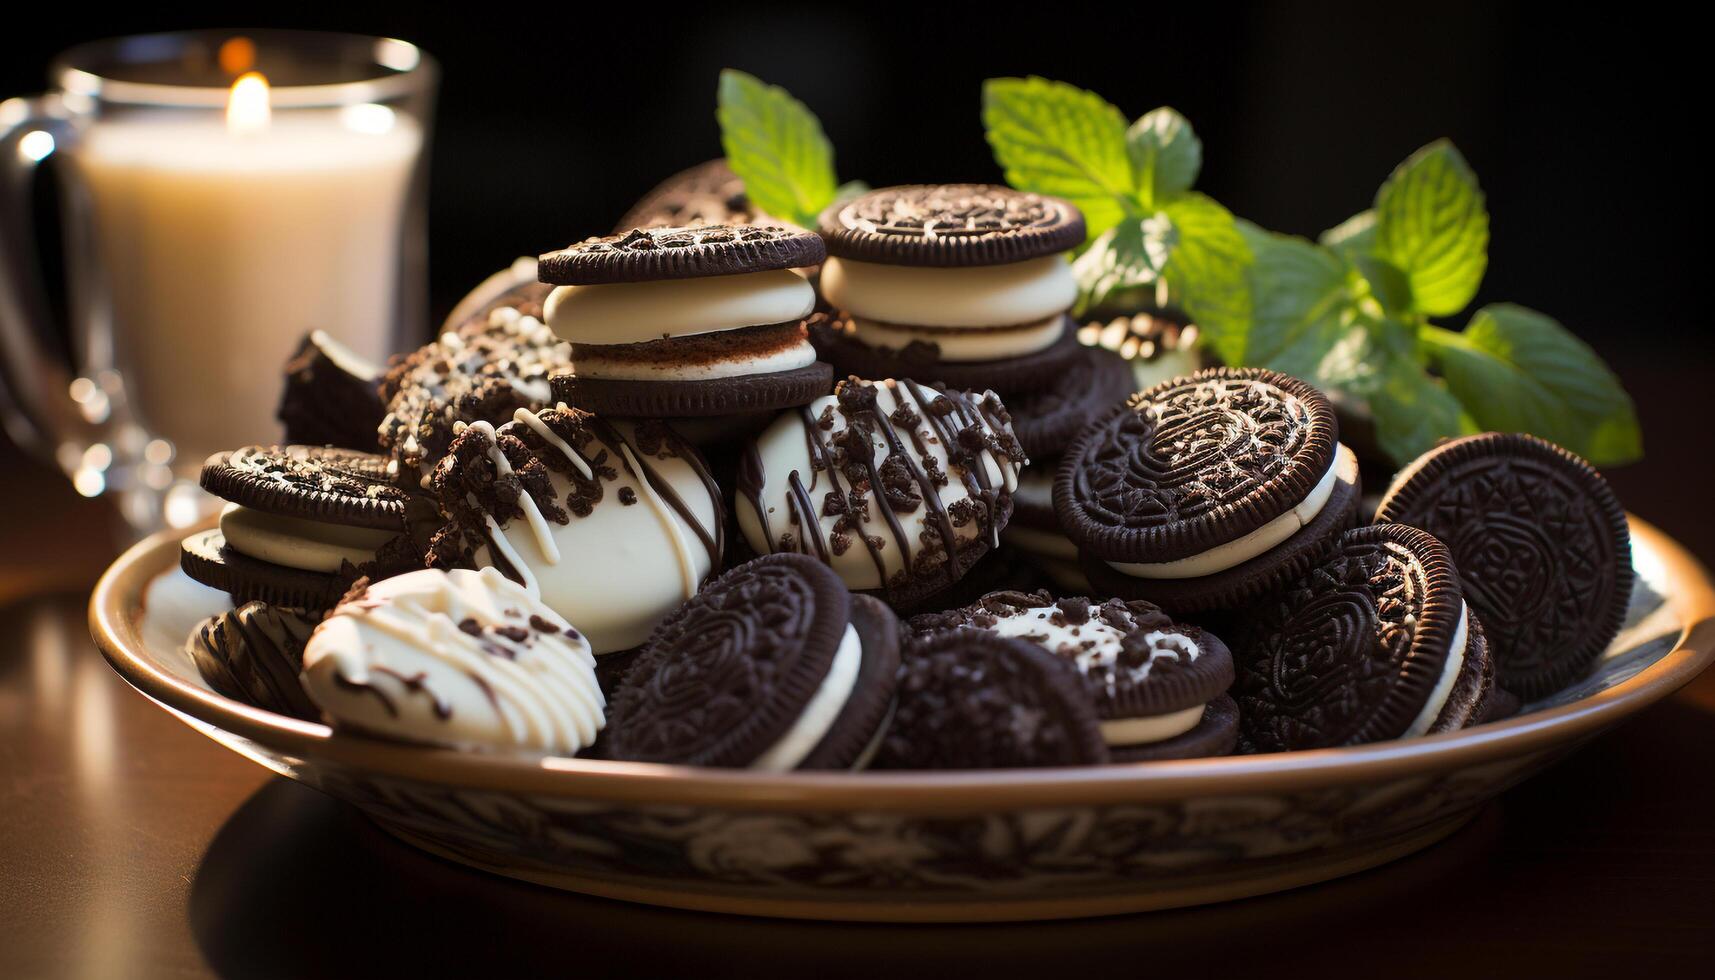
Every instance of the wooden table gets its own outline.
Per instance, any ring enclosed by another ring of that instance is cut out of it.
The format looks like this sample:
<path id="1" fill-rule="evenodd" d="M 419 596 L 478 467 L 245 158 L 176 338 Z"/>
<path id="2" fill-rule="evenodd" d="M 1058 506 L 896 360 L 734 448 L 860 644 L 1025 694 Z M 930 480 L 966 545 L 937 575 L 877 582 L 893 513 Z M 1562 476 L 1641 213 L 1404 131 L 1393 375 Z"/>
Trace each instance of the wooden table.
<path id="1" fill-rule="evenodd" d="M 100 659 L 83 624 L 88 587 L 113 552 L 117 531 L 104 503 L 76 499 L 57 476 L 1 447 L 5 513 L 30 515 L 0 528 L 0 978 L 49 976 L 308 975 L 554 974 L 880 976 L 1016 973 L 1036 976 L 1184 976 L 1260 967 L 1262 977 L 1313 971 L 1319 976 L 1656 975 L 1659 968 L 1699 969 L 1715 944 L 1715 672 L 1487 808 L 1472 824 L 1428 852 L 1336 883 L 1221 906 L 1096 921 L 981 927 L 893 927 L 784 923 L 657 910 L 559 893 L 476 873 L 415 852 L 378 832 L 352 809 L 269 773 L 194 732 L 127 687 Z"/>

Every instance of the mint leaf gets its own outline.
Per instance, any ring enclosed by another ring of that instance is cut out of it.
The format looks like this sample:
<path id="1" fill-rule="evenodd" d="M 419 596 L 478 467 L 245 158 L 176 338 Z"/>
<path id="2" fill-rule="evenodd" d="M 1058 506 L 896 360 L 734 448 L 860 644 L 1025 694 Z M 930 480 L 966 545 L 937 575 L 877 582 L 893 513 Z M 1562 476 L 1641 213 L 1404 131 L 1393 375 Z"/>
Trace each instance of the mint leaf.
<path id="1" fill-rule="evenodd" d="M 1252 262 L 1252 254 L 1231 213 L 1213 199 L 1199 193 L 1189 193 L 1167 202 L 1160 214 L 1168 222 L 1170 234 L 1166 261 L 1160 269 L 1171 295 L 1199 328 L 1205 339 L 1223 359 L 1242 354 L 1252 317 L 1252 296 L 1246 273 Z"/>
<path id="2" fill-rule="evenodd" d="M 1307 378 L 1350 323 L 1346 264 L 1331 251 L 1300 238 L 1272 233 L 1240 220 L 1238 227 L 1254 257 L 1249 273 L 1252 302 L 1252 326 L 1243 343 L 1221 352 L 1228 363 L 1265 366 Z"/>
<path id="3" fill-rule="evenodd" d="M 1481 308 L 1461 334 L 1432 327 L 1424 336 L 1450 386 L 1484 430 L 1530 432 L 1586 457 L 1597 466 L 1633 462 L 1642 456 L 1641 433 L 1633 404 L 1619 382 L 1593 350 L 1549 316 L 1514 304 L 1497 304 Z"/>
<path id="4" fill-rule="evenodd" d="M 1160 107 L 1137 119 L 1126 132 L 1126 143 L 1132 166 L 1134 191 L 1145 208 L 1158 207 L 1190 190 L 1200 170 L 1202 159 L 1202 146 L 1188 120 L 1171 107 Z"/>
<path id="5" fill-rule="evenodd" d="M 818 214 L 835 200 L 838 185 L 834 170 L 832 147 L 815 115 L 782 88 L 766 84 L 744 72 L 726 68 L 721 73 L 717 91 L 717 116 L 722 132 L 722 145 L 730 167 L 744 182 L 747 197 L 762 211 L 806 228 L 815 228 Z"/>
<path id="6" fill-rule="evenodd" d="M 1321 244 L 1343 255 L 1372 254 L 1375 247 L 1376 212 L 1371 208 L 1354 215 L 1338 225 L 1323 232 L 1319 240 Z"/>
<path id="7" fill-rule="evenodd" d="M 1374 253 L 1405 272 L 1416 311 L 1431 315 L 1455 314 L 1471 302 L 1486 270 L 1489 223 L 1477 179 L 1459 152 L 1447 140 L 1439 140 L 1417 151 L 1393 172 L 1377 193 Z"/>
<path id="8" fill-rule="evenodd" d="M 1073 263 L 1073 273 L 1080 286 L 1079 315 L 1100 306 L 1118 291 L 1157 284 L 1168 260 L 1172 234 L 1171 224 L 1163 217 L 1140 220 L 1126 220 L 1102 233 Z"/>
<path id="9" fill-rule="evenodd" d="M 1413 310 L 1413 296 L 1410 283 L 1405 273 L 1385 259 L 1372 255 L 1353 251 L 1347 256 L 1368 287 L 1368 291 L 1388 314 L 1407 314 Z"/>
<path id="10" fill-rule="evenodd" d="M 1415 362 L 1400 357 L 1387 360 L 1379 378 L 1379 389 L 1368 399 L 1380 448 L 1397 464 L 1402 466 L 1433 447 L 1440 439 L 1474 432 L 1478 429 L 1457 398 L 1438 380 L 1430 376 Z"/>
<path id="11" fill-rule="evenodd" d="M 1092 240 L 1120 223 L 1132 206 L 1133 174 L 1126 139 L 1126 122 L 1119 110 L 1095 94 L 1064 83 L 1031 77 L 989 79 L 983 84 L 982 115 L 988 141 L 1010 184 L 1020 189 L 1067 198 L 1082 210 Z"/>

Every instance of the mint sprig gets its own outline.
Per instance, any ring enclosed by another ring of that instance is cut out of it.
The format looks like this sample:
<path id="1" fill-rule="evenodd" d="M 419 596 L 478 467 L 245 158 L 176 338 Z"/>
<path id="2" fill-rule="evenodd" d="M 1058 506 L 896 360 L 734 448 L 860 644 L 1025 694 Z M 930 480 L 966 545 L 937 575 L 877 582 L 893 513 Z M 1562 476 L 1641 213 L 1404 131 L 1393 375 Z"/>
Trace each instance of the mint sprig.
<path id="1" fill-rule="evenodd" d="M 731 169 L 743 180 L 747 196 L 760 211 L 803 227 L 815 229 L 818 215 L 829 205 L 868 189 L 860 183 L 839 184 L 835 173 L 833 148 L 815 114 L 784 90 L 738 70 L 726 69 L 721 73 L 717 89 L 717 114 L 724 152 Z"/>
<path id="2" fill-rule="evenodd" d="M 1211 198 L 1191 191 L 1202 163 L 1202 146 L 1188 120 L 1169 107 L 1157 108 L 1127 126 L 1123 113 L 1096 94 L 1062 82 L 1030 77 L 989 79 L 983 86 L 982 113 L 987 138 L 1008 182 L 1021 189 L 1067 198 L 1084 212 L 1089 241 L 1073 267 L 1080 284 L 1080 313 L 1111 303 L 1119 296 L 1142 295 L 1150 306 L 1178 305 L 1198 324 L 1207 343 L 1225 358 L 1241 349 L 1250 326 L 1251 302 L 1246 272 L 1252 257 L 1231 213 Z"/>

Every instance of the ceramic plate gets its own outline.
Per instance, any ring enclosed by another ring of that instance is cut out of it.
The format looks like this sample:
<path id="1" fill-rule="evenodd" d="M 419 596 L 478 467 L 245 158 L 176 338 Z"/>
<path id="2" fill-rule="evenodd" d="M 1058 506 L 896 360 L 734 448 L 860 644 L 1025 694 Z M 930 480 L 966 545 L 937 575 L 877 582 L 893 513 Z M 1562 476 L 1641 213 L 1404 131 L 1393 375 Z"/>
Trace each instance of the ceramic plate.
<path id="1" fill-rule="evenodd" d="M 1382 864 L 1438 841 L 1471 817 L 1484 802 L 1689 681 L 1715 657 L 1715 593 L 1704 569 L 1659 530 L 1632 521 L 1637 583 L 1625 629 L 1591 677 L 1505 721 L 1417 740 L 1273 755 L 1078 768 L 917 773 L 771 774 L 423 748 L 342 733 L 226 700 L 203 685 L 181 645 L 196 619 L 222 609 L 225 599 L 177 572 L 178 533 L 153 537 L 131 549 L 107 571 L 90 600 L 91 631 L 110 663 L 130 684 L 196 729 L 261 764 L 358 806 L 387 831 L 427 851 L 497 873 L 590 894 L 684 908 L 773 916 L 884 921 L 978 921 L 1112 914 L 1233 899 L 1313 883 Z"/>

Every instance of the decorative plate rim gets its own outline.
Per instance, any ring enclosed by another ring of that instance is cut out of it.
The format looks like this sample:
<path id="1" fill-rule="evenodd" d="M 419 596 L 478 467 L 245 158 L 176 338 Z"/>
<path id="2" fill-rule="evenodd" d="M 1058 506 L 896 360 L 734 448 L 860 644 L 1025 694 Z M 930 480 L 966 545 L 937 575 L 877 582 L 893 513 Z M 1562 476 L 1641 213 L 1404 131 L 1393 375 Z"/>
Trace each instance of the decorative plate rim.
<path id="1" fill-rule="evenodd" d="M 1698 561 L 1659 529 L 1631 515 L 1631 534 L 1664 566 L 1665 601 L 1682 627 L 1672 649 L 1638 674 L 1585 698 L 1476 728 L 1404 741 L 1278 754 L 1062 768 L 920 772 L 773 773 L 453 750 L 383 741 L 273 714 L 217 695 L 173 675 L 148 654 L 139 629 L 144 587 L 177 559 L 178 542 L 195 528 L 163 531 L 131 547 L 107 569 L 92 592 L 88 611 L 91 634 L 108 663 L 135 689 L 188 720 L 260 744 L 278 755 L 424 783 L 590 800 L 774 810 L 850 809 L 922 812 L 1100 804 L 1304 791 L 1353 783 L 1431 774 L 1552 749 L 1588 737 L 1674 692 L 1715 660 L 1715 585 Z"/>

